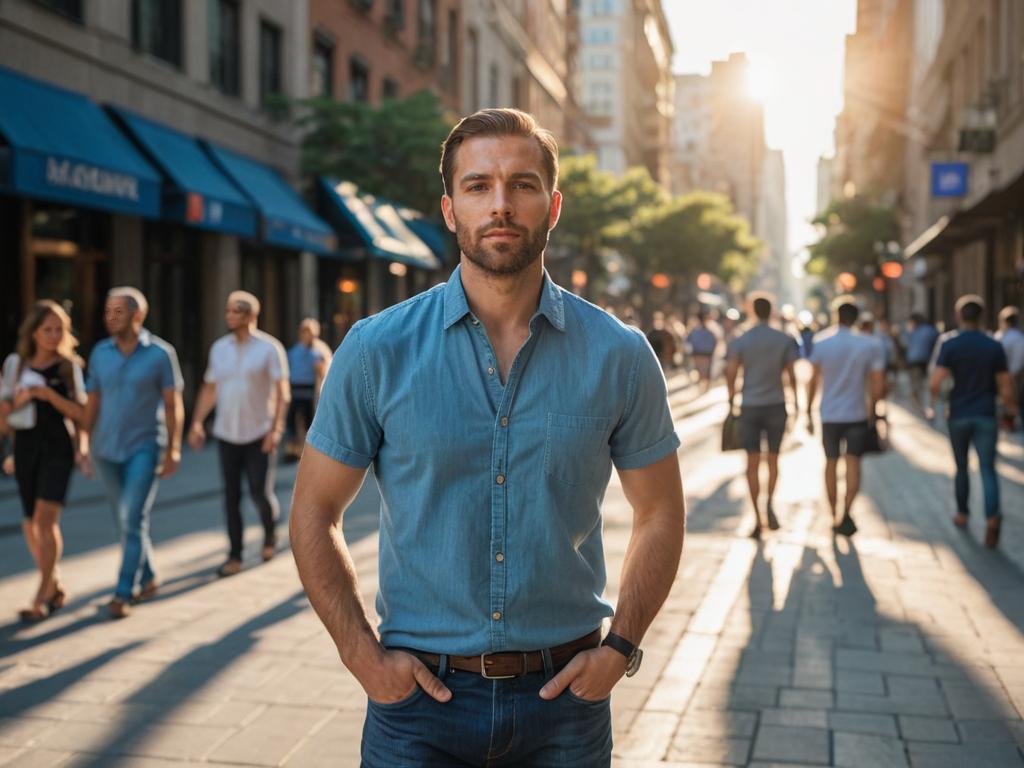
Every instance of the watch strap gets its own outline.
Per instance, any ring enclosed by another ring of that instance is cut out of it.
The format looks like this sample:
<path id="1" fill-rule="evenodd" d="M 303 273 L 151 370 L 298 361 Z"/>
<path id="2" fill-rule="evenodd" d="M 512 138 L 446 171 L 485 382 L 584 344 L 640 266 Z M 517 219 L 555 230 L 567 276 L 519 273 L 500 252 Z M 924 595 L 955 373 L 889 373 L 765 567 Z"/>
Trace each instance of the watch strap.
<path id="1" fill-rule="evenodd" d="M 614 633 L 609 633 L 602 642 L 601 645 L 610 647 L 620 653 L 628 659 L 638 650 L 636 646 L 621 636 Z"/>

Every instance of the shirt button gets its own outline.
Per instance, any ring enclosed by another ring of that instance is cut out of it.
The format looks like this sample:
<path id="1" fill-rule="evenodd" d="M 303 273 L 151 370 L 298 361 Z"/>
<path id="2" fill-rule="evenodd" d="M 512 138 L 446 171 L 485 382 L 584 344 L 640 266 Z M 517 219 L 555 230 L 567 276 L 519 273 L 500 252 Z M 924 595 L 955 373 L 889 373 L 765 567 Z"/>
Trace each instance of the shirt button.
<path id="1" fill-rule="evenodd" d="M 479 325 L 479 320 L 475 318 L 472 319 L 472 324 L 475 325 Z"/>
<path id="2" fill-rule="evenodd" d="M 501 474 L 498 474 L 496 478 L 496 482 L 500 485 L 504 484 L 505 480 L 505 476 Z"/>
<path id="3" fill-rule="evenodd" d="M 510 420 L 506 417 L 502 417 L 500 423 L 502 427 L 507 427 Z"/>
<path id="4" fill-rule="evenodd" d="M 502 615 L 500 612 L 496 611 L 492 614 L 492 620 L 497 621 L 501 619 Z"/>
<path id="5" fill-rule="evenodd" d="M 487 371 L 489 375 L 493 375 L 494 371 L 494 368 L 492 367 L 488 367 Z"/>
<path id="6" fill-rule="evenodd" d="M 498 562 L 502 562 L 504 561 L 504 557 L 503 553 L 498 552 L 495 556 L 496 561 Z"/>

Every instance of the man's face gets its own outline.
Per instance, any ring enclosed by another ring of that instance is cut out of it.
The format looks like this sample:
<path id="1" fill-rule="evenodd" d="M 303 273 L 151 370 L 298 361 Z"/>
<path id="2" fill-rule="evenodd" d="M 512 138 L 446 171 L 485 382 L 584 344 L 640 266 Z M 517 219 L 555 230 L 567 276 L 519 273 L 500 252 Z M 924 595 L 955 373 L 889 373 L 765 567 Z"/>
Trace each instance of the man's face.
<path id="1" fill-rule="evenodd" d="M 248 324 L 250 319 L 250 313 L 240 304 L 236 302 L 229 302 L 226 307 L 225 321 L 229 330 L 233 331 Z"/>
<path id="2" fill-rule="evenodd" d="M 516 275 L 537 261 L 546 247 L 549 231 L 557 224 L 561 202 L 561 193 L 549 189 L 540 146 L 532 137 L 472 137 L 461 144 L 457 153 L 452 188 L 442 200 L 442 208 L 448 228 L 456 234 L 461 253 L 471 262 L 482 270 L 493 275 Z"/>
<path id="3" fill-rule="evenodd" d="M 127 332 L 132 326 L 134 315 L 129 306 L 127 298 L 122 297 L 115 297 L 106 299 L 104 314 L 104 323 L 107 331 L 110 335 L 115 336 Z"/>

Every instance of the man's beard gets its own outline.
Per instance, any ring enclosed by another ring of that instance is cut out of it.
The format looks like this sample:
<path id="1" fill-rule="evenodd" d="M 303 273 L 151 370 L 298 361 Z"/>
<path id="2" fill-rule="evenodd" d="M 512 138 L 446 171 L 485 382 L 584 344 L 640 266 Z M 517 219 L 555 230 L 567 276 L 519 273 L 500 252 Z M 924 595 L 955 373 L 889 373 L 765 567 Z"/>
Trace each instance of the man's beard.
<path id="1" fill-rule="evenodd" d="M 457 241 L 461 251 L 473 264 L 485 272 L 497 276 L 507 276 L 519 274 L 534 263 L 543 253 L 548 242 L 549 232 L 545 223 L 532 232 L 527 228 L 501 219 L 495 219 L 473 232 L 461 224 L 456 216 L 456 231 Z M 495 229 L 505 229 L 514 231 L 520 235 L 519 239 L 513 242 L 494 242 L 487 246 L 484 239 L 487 232 Z"/>

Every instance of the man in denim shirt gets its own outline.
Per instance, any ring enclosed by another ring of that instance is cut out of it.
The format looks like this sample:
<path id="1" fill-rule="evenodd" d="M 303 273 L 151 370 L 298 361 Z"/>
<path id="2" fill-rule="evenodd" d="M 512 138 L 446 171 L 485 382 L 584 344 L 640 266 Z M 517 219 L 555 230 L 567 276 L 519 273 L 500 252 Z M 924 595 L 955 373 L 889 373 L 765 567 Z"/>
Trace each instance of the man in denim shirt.
<path id="1" fill-rule="evenodd" d="M 355 325 L 334 358 L 298 470 L 291 522 L 292 547 L 310 600 L 369 699 L 362 746 L 363 765 L 519 765 L 608 766 L 611 754 L 610 691 L 622 676 L 637 671 L 640 641 L 669 591 L 678 566 L 685 523 L 675 435 L 660 366 L 642 334 L 553 284 L 543 267 L 543 252 L 561 210 L 555 139 L 524 112 L 498 109 L 471 115 L 454 128 L 442 148 L 443 212 L 460 245 L 461 263 L 447 283 Z M 367 618 L 339 522 L 371 464 L 382 495 L 379 553 L 378 636 Z M 613 463 L 635 516 L 615 610 L 602 596 L 606 583 L 600 508 Z M 600 624 L 610 616 L 612 633 L 600 640 Z"/>

